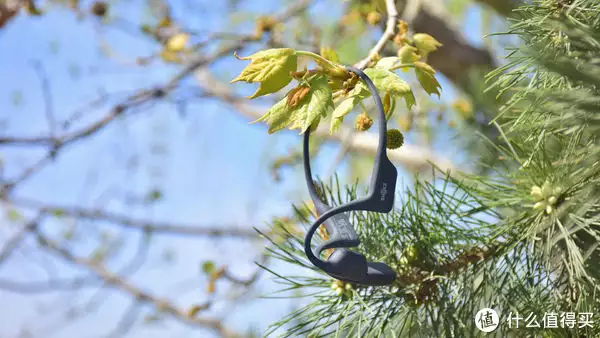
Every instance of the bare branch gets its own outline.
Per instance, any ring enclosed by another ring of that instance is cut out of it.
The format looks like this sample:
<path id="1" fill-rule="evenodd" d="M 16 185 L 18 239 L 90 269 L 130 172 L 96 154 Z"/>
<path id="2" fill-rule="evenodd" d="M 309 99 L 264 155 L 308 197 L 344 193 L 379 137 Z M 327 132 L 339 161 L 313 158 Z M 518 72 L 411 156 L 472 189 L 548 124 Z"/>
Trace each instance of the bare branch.
<path id="1" fill-rule="evenodd" d="M 121 317 L 121 318 L 115 327 L 106 337 L 122 337 L 128 333 L 133 327 L 140 313 L 140 304 L 134 301 L 127 310 Z"/>
<path id="2" fill-rule="evenodd" d="M 247 287 L 250 286 L 257 281 L 264 269 L 259 266 L 248 278 L 244 279 L 238 277 L 234 275 L 226 268 L 224 271 L 223 277 L 233 283 L 239 285 Z M 268 261 L 270 256 L 268 254 L 266 250 L 264 250 L 257 262 L 258 265 L 266 265 Z"/>
<path id="3" fill-rule="evenodd" d="M 33 175 L 38 172 L 42 169 L 50 162 L 51 162 L 54 157 L 55 153 L 53 150 L 49 150 L 43 157 L 38 160 L 32 165 L 23 170 L 20 175 L 11 181 L 4 183 L 3 186 L 0 186 L 0 196 L 5 194 L 5 193 L 13 188 L 13 187 L 26 180 Z"/>
<path id="4" fill-rule="evenodd" d="M 32 137 L 0 137 L 0 144 L 21 145 L 53 146 L 56 152 L 61 148 L 69 144 L 93 135 L 125 112 L 126 110 L 147 102 L 154 98 L 162 98 L 167 94 L 166 90 L 172 90 L 173 87 L 166 86 L 162 88 L 147 90 L 141 90 L 121 103 L 112 108 L 103 118 L 77 131 L 54 137 L 50 136 Z"/>
<path id="5" fill-rule="evenodd" d="M 52 279 L 41 281 L 17 281 L 4 279 L 0 279 L 0 289 L 7 291 L 16 293 L 29 294 L 44 293 L 56 291 L 70 291 L 85 288 L 96 287 L 102 284 L 101 280 L 92 275 L 87 277 L 80 277 L 68 279 Z"/>
<path id="6" fill-rule="evenodd" d="M 206 56 L 200 53 L 194 58 L 163 86 L 139 91 L 111 109 L 106 115 L 99 120 L 79 130 L 59 136 L 54 135 L 35 137 L 16 137 L 6 136 L 0 137 L 0 145 L 6 144 L 13 146 L 45 146 L 50 148 L 48 155 L 33 166 L 29 168 L 19 177 L 13 181 L 4 184 L 0 189 L 0 195 L 5 195 L 15 187 L 18 183 L 22 182 L 41 169 L 50 161 L 47 160 L 56 156 L 70 144 L 94 135 L 129 110 L 135 107 L 149 102 L 153 99 L 160 99 L 172 92 L 182 80 L 195 70 L 212 62 L 243 47 L 245 43 L 256 40 L 255 35 L 247 35 L 234 43 Z M 275 15 L 274 19 L 278 21 L 284 21 L 303 11 L 311 4 L 313 0 L 302 0 L 294 3 L 279 14 Z"/>
<path id="7" fill-rule="evenodd" d="M 47 76 L 42 65 L 40 61 L 33 61 L 33 67 L 37 74 L 40 80 L 42 92 L 44 98 L 45 110 L 46 117 L 48 124 L 50 136 L 54 136 L 55 132 L 56 123 L 54 115 L 54 105 L 53 98 L 51 93 L 49 81 Z"/>
<path id="8" fill-rule="evenodd" d="M 388 41 L 393 38 L 398 17 L 398 12 L 394 0 L 386 0 L 387 21 L 385 30 L 381 37 L 374 47 L 370 50 L 367 57 L 356 64 L 355 67 L 360 69 L 364 69 L 373 58 L 377 55 L 379 55 Z"/>
<path id="9" fill-rule="evenodd" d="M 114 213 L 98 209 L 87 209 L 79 207 L 53 205 L 31 200 L 19 199 L 10 199 L 8 202 L 21 207 L 35 209 L 50 214 L 58 214 L 72 217 L 82 219 L 110 222 L 124 227 L 152 233 L 217 237 L 258 238 L 258 234 L 247 226 L 245 228 L 240 226 L 220 225 L 208 226 L 201 224 L 191 224 L 187 225 L 164 222 L 155 222 L 147 220 L 135 219 L 122 214 Z"/>
<path id="10" fill-rule="evenodd" d="M 15 16 L 16 16 L 19 10 L 22 5 L 23 0 L 5 0 L 0 3 L 0 29 L 10 20 Z"/>
<path id="11" fill-rule="evenodd" d="M 14 250 L 19 246 L 25 237 L 26 234 L 34 228 L 35 228 L 43 216 L 40 212 L 38 215 L 24 225 L 23 228 L 18 231 L 14 236 L 7 240 L 5 244 L 0 251 L 0 264 L 2 264 L 5 260 L 9 258 Z"/>
<path id="12" fill-rule="evenodd" d="M 178 308 L 167 300 L 159 298 L 137 288 L 131 284 L 110 272 L 103 267 L 87 259 L 81 258 L 74 255 L 66 249 L 61 247 L 50 239 L 37 232 L 36 234 L 39 244 L 47 249 L 51 252 L 61 257 L 65 260 L 75 265 L 84 267 L 92 272 L 100 278 L 104 280 L 106 284 L 122 291 L 128 294 L 141 303 L 146 303 L 151 305 L 158 311 L 170 314 L 173 317 L 189 325 L 202 327 L 210 329 L 225 337 L 237 337 L 238 335 L 225 327 L 220 320 L 212 318 L 205 318 L 188 316 L 186 312 Z"/>

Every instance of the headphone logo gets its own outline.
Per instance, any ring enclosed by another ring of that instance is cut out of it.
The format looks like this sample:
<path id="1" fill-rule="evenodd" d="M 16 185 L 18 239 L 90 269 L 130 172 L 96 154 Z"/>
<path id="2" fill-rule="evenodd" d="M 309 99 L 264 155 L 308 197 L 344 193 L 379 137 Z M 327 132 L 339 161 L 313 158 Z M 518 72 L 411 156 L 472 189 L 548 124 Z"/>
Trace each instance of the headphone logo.
<path id="1" fill-rule="evenodd" d="M 380 191 L 381 199 L 379 200 L 384 201 L 385 201 L 385 198 L 388 192 L 387 188 L 387 184 L 384 182 L 382 187 Z"/>

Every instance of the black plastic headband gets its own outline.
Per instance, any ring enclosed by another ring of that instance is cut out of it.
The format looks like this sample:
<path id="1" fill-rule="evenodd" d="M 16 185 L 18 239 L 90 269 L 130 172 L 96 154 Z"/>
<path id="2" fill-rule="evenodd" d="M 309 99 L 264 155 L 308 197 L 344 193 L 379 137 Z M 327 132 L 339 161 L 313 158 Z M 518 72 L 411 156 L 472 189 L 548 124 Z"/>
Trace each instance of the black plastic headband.
<path id="1" fill-rule="evenodd" d="M 379 114 L 379 142 L 375 158 L 370 187 L 368 196 L 333 208 L 322 201 L 316 191 L 312 178 L 310 165 L 309 142 L 310 129 L 305 132 L 303 147 L 304 167 L 309 193 L 317 211 L 320 216 L 307 232 L 305 239 L 305 252 L 309 260 L 316 266 L 338 279 L 361 284 L 374 285 L 384 285 L 392 283 L 395 278 L 395 272 L 383 263 L 365 263 L 365 267 L 361 267 L 364 256 L 350 251 L 343 251 L 344 257 L 337 255 L 338 259 L 323 261 L 318 257 L 323 250 L 330 248 L 342 248 L 359 246 L 360 242 L 355 230 L 348 218 L 344 213 L 352 210 L 361 211 L 372 211 L 382 213 L 388 213 L 393 208 L 397 173 L 396 169 L 387 156 L 386 151 L 386 141 L 387 123 L 382 103 L 375 86 L 366 74 L 357 68 L 346 66 L 347 70 L 356 74 L 366 84 L 372 95 Z M 317 248 L 317 255 L 312 251 L 311 240 L 317 228 L 325 222 L 330 239 Z M 352 254 L 352 259 L 346 257 Z"/>

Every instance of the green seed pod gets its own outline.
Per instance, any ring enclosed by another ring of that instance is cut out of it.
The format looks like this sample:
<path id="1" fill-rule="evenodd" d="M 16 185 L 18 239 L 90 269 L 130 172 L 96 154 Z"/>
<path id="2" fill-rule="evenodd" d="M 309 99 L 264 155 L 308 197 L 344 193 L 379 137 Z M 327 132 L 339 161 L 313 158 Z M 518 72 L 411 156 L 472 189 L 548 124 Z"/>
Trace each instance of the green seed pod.
<path id="1" fill-rule="evenodd" d="M 400 130 L 396 129 L 391 129 L 387 131 L 387 142 L 386 147 L 389 149 L 396 149 L 401 147 L 404 143 L 404 136 Z"/>

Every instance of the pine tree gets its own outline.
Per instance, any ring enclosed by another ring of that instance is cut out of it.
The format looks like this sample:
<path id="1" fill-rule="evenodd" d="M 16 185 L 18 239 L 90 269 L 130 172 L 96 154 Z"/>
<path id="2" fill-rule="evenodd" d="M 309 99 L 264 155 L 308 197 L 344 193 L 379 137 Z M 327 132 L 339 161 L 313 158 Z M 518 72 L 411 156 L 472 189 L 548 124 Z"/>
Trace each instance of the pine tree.
<path id="1" fill-rule="evenodd" d="M 500 153 L 500 158 L 484 175 L 450 174 L 435 170 L 433 179 L 424 180 L 417 176 L 413 187 L 399 186 L 397 193 L 397 208 L 389 214 L 353 212 L 351 218 L 362 241 L 360 251 L 371 261 L 383 261 L 395 268 L 399 276 L 393 285 L 385 287 L 364 287 L 336 281 L 312 266 L 305 258 L 303 250 L 303 231 L 294 227 L 295 222 L 309 227 L 314 218 L 309 204 L 296 206 L 296 219 L 273 222 L 273 232 L 266 235 L 273 245 L 269 252 L 272 257 L 292 265 L 299 274 L 290 276 L 269 270 L 282 286 L 281 294 L 291 297 L 289 292 L 301 290 L 310 302 L 273 324 L 270 332 L 287 336 L 353 336 L 419 337 L 446 336 L 469 337 L 482 334 L 476 327 L 475 315 L 481 308 L 492 308 L 499 313 L 501 323 L 493 336 L 560 336 L 599 337 L 598 318 L 586 316 L 600 312 L 597 293 L 600 275 L 600 155 L 600 2 L 593 0 L 543 0 L 519 7 L 508 34 L 517 35 L 523 43 L 507 55 L 509 63 L 490 74 L 490 88 L 510 97 L 501 107 L 493 123 L 499 131 L 498 138 L 485 140 Z M 329 180 L 321 189 L 331 205 L 344 203 L 364 193 L 360 184 L 346 187 Z"/>

